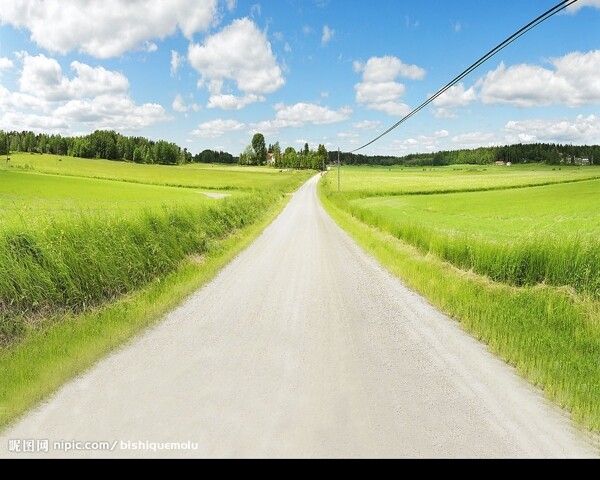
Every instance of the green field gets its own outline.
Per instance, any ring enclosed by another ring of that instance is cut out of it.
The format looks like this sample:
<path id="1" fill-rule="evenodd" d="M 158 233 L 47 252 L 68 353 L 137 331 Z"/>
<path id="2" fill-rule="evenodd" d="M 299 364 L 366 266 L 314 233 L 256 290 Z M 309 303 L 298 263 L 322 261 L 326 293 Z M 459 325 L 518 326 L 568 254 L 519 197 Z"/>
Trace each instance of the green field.
<path id="1" fill-rule="evenodd" d="M 485 166 L 455 166 L 431 168 L 419 168 L 397 167 L 390 168 L 376 167 L 361 167 L 343 168 L 342 173 L 342 189 L 344 193 L 359 196 L 379 196 L 430 193 L 459 192 L 475 190 L 498 189 L 549 184 L 600 178 L 600 169 L 592 167 L 556 167 L 540 165 L 515 165 L 511 167 Z M 331 173 L 337 183 L 337 171 Z"/>
<path id="2" fill-rule="evenodd" d="M 31 173 L 13 170 L 0 172 L 0 226 L 19 219 L 26 221 L 44 221 L 61 217 L 84 214 L 91 215 L 110 212 L 123 215 L 146 209 L 153 209 L 166 205 L 174 206 L 181 205 L 197 206 L 217 201 L 210 197 L 202 190 L 127 183 L 116 181 Z"/>
<path id="3" fill-rule="evenodd" d="M 213 276 L 263 229 L 283 207 L 292 193 L 309 178 L 312 173 L 255 168 L 197 165 L 166 167 L 43 155 L 12 154 L 10 163 L 0 163 L 0 426 L 5 425 L 106 353 L 158 318 Z M 219 199 L 205 194 L 219 192 Z"/>
<path id="4" fill-rule="evenodd" d="M 352 201 L 353 206 L 375 212 L 385 221 L 401 224 L 418 224 L 436 231 L 453 235 L 467 235 L 491 242 L 510 243 L 540 236 L 564 237 L 573 235 L 583 237 L 600 238 L 600 179 L 584 182 L 505 190 L 441 195 L 377 197 Z"/>
<path id="5" fill-rule="evenodd" d="M 433 169 L 342 168 L 342 193 L 337 193 L 337 172 L 331 172 L 320 184 L 320 196 L 328 211 L 362 245 L 408 285 L 418 291 L 444 312 L 461 322 L 463 327 L 488 344 L 493 351 L 510 363 L 560 405 L 571 411 L 576 419 L 592 430 L 600 430 L 600 242 L 600 167 L 583 168 L 535 166 L 489 167 L 448 167 Z"/>
<path id="6" fill-rule="evenodd" d="M 10 163 L 0 160 L 0 173 L 3 169 L 22 170 L 66 176 L 73 176 L 114 180 L 155 185 L 196 188 L 207 190 L 262 190 L 272 188 L 282 189 L 293 188 L 296 183 L 292 178 L 304 176 L 298 172 L 281 172 L 269 168 L 210 165 L 202 165 L 198 164 L 179 166 L 145 165 L 104 160 L 93 160 L 62 156 L 19 153 L 11 155 Z"/>

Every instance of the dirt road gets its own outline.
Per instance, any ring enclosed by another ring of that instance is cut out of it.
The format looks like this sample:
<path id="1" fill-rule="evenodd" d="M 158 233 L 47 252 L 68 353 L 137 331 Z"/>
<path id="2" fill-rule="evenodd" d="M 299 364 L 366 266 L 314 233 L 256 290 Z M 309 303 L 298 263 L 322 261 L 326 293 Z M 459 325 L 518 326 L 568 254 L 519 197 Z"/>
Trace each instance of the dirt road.
<path id="1" fill-rule="evenodd" d="M 160 324 L 103 361 L 84 376 L 65 386 L 50 400 L 0 437 L 0 457 L 11 456 L 8 440 L 49 439 L 49 457 L 559 457 L 586 457 L 598 453 L 562 414 L 509 368 L 418 296 L 410 292 L 358 248 L 333 222 L 318 204 L 315 178 L 296 194 L 285 211 L 252 246 L 202 290 Z M 113 451 L 63 451 L 69 447 L 93 448 L 99 445 L 59 443 L 108 441 Z M 163 442 L 175 442 L 188 449 L 160 450 Z"/>

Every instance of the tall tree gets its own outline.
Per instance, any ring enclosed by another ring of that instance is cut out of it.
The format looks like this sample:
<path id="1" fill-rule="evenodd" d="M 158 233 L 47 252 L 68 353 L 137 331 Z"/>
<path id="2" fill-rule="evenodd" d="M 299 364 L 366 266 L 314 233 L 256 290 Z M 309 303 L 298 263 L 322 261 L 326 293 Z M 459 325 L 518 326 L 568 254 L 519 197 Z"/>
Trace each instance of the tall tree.
<path id="1" fill-rule="evenodd" d="M 252 142 L 252 147 L 254 151 L 256 158 L 256 165 L 265 165 L 267 161 L 267 151 L 265 139 L 264 134 L 258 133 L 253 136 Z"/>

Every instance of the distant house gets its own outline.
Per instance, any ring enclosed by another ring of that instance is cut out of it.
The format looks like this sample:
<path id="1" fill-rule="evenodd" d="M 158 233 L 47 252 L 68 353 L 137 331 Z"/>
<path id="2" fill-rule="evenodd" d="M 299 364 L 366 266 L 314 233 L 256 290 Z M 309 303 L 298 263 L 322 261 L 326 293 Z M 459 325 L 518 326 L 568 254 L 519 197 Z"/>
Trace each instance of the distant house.
<path id="1" fill-rule="evenodd" d="M 507 164 L 503 161 L 496 161 L 495 164 L 497 166 L 504 166 Z"/>
<path id="2" fill-rule="evenodd" d="M 272 166 L 276 165 L 275 164 L 275 158 L 273 153 L 269 153 L 268 155 L 267 153 L 267 165 Z"/>
<path id="3" fill-rule="evenodd" d="M 506 165 L 508 167 L 512 167 L 512 162 L 507 162 Z"/>
<path id="4" fill-rule="evenodd" d="M 589 166 L 590 164 L 590 160 L 587 158 L 582 158 L 581 161 L 581 165 L 585 166 Z"/>

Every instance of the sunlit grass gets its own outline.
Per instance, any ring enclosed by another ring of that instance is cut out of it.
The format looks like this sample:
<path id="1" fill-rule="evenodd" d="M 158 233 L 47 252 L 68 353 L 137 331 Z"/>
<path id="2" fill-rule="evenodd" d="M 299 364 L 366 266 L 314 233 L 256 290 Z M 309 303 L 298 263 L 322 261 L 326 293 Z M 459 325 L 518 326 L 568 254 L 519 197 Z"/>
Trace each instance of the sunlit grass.
<path id="1" fill-rule="evenodd" d="M 572 412 L 575 419 L 593 431 L 600 431 L 600 243 L 600 181 L 576 181 L 600 172 L 594 168 L 557 170 L 541 166 L 509 170 L 505 167 L 497 173 L 487 174 L 493 167 L 479 167 L 480 173 L 454 170 L 450 168 L 421 172 L 389 172 L 393 176 L 380 183 L 381 169 L 346 169 L 343 173 L 343 193 L 337 194 L 337 177 L 333 174 L 320 183 L 320 197 L 329 212 L 362 246 L 409 286 L 423 295 L 443 312 L 458 320 L 465 329 L 488 344 L 493 351 L 512 365 L 556 403 Z M 517 188 L 525 185 L 568 182 L 578 182 L 532 188 Z M 435 191 L 457 192 L 479 190 L 474 192 L 433 195 Z"/>

